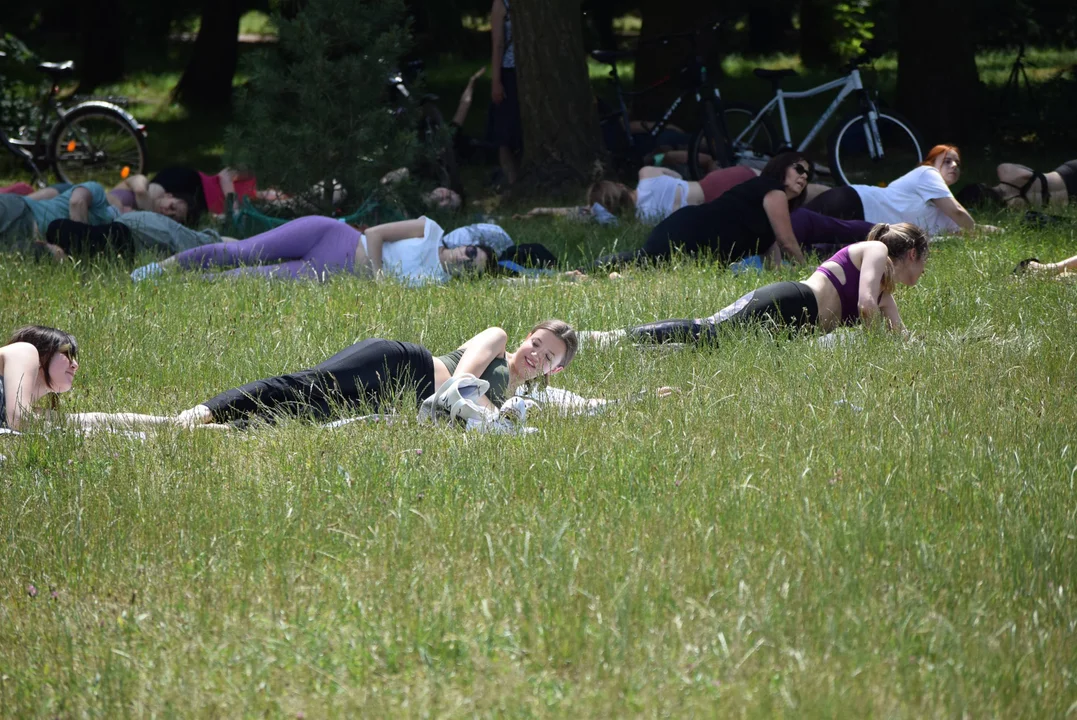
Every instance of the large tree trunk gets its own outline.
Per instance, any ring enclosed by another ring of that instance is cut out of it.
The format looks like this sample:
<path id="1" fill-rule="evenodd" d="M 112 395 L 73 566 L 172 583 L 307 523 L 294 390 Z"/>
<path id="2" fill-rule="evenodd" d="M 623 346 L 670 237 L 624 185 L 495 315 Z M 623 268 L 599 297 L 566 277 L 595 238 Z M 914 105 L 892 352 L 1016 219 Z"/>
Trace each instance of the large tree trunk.
<path id="1" fill-rule="evenodd" d="M 238 41 L 239 21 L 241 13 L 240 0 L 205 0 L 199 32 L 194 45 L 193 54 L 182 76 L 173 92 L 174 99 L 188 107 L 209 110 L 227 110 L 231 105 L 233 81 L 238 61 Z"/>
<path id="2" fill-rule="evenodd" d="M 651 87 L 671 74 L 686 58 L 690 50 L 689 40 L 685 38 L 671 40 L 668 44 L 650 42 L 654 37 L 699 29 L 701 18 L 699 6 L 686 0 L 640 0 L 642 23 L 639 52 L 636 57 L 634 86 L 636 90 Z M 632 105 L 632 120 L 657 120 L 685 88 L 675 80 L 635 98 Z M 672 120 L 678 124 L 698 125 L 698 120 L 692 115 L 695 111 L 693 103 L 685 103 Z M 720 63 L 715 60 L 710 68 L 712 78 L 717 79 L 721 71 Z M 712 39 L 705 31 L 699 40 L 706 43 Z"/>
<path id="3" fill-rule="evenodd" d="M 757 0 L 750 5 L 748 13 L 748 54 L 757 55 L 769 54 L 790 49 L 788 43 L 793 31 L 792 15 L 793 9 L 792 4 L 779 0 Z"/>
<path id="4" fill-rule="evenodd" d="M 579 0 L 516 0 L 511 7 L 524 151 L 521 178 L 526 190 L 549 191 L 588 184 L 596 174 L 596 167 L 603 158 L 597 115 L 582 44 L 582 24 Z"/>
<path id="5" fill-rule="evenodd" d="M 941 143 L 956 143 L 967 139 L 975 129 L 973 123 L 980 117 L 981 89 L 975 58 L 975 38 L 968 32 L 949 33 L 946 42 L 932 43 L 929 50 L 924 50 L 923 19 L 930 16 L 934 27 L 968 27 L 967 6 L 963 6 L 960 0 L 902 0 L 898 22 L 898 72 L 897 87 L 898 107 L 916 126 L 929 147 Z"/>
<path id="6" fill-rule="evenodd" d="M 106 2 L 104 7 L 94 3 L 86 3 L 81 6 L 81 18 L 80 31 L 82 38 L 82 52 L 76 68 L 79 75 L 79 91 L 85 93 L 91 92 L 100 85 L 115 82 L 121 79 L 125 71 L 125 54 L 126 38 L 124 13 L 118 2 Z"/>
<path id="7" fill-rule="evenodd" d="M 836 67 L 841 61 L 834 49 L 834 40 L 839 28 L 834 16 L 835 6 L 834 0 L 802 0 L 800 12 L 800 58 L 805 67 L 813 69 Z"/>

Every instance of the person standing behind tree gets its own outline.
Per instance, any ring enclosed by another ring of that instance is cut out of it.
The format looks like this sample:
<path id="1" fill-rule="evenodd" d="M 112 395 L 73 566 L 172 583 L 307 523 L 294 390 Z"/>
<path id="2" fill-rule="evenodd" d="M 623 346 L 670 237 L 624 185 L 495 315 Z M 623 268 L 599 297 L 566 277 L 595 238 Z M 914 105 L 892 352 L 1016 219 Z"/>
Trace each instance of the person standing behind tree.
<path id="1" fill-rule="evenodd" d="M 522 145 L 519 100 L 515 62 L 515 56 L 509 0 L 493 0 L 491 12 L 492 60 L 492 78 L 490 121 L 494 141 L 499 149 L 499 162 L 507 184 L 514 184 L 517 177 L 517 155 Z"/>

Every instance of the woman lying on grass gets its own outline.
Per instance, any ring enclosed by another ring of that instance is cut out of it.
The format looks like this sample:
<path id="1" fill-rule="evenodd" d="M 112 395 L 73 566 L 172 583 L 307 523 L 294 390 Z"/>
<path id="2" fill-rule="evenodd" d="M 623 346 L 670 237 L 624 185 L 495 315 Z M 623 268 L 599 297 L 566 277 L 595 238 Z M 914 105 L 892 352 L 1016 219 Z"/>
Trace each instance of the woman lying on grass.
<path id="1" fill-rule="evenodd" d="M 1014 270 L 1014 274 L 1026 273 L 1044 276 L 1067 275 L 1071 275 L 1077 272 L 1077 255 L 1055 263 L 1043 263 L 1037 258 L 1029 258 L 1020 262 Z"/>
<path id="2" fill-rule="evenodd" d="M 893 294 L 895 283 L 914 286 L 924 272 L 928 246 L 927 236 L 919 227 L 904 223 L 895 225 L 879 224 L 872 230 L 867 241 L 847 246 L 826 261 L 805 281 L 774 283 L 749 293 L 712 316 L 704 318 L 667 320 L 614 331 L 581 333 L 581 339 L 594 342 L 600 346 L 612 344 L 625 337 L 635 342 L 715 342 L 721 329 L 762 322 L 794 329 L 818 329 L 829 332 L 839 325 L 862 323 L 870 327 L 884 321 L 890 331 L 901 335 L 905 331 Z"/>
<path id="3" fill-rule="evenodd" d="M 1041 173 L 1021 164 L 1004 163 L 997 166 L 996 171 L 999 182 L 994 188 L 981 184 L 967 186 L 957 195 L 962 202 L 972 205 L 989 201 L 995 205 L 1011 207 L 1040 207 L 1049 206 L 1062 207 L 1077 200 L 1077 160 L 1070 160 L 1049 173 Z"/>
<path id="4" fill-rule="evenodd" d="M 666 260 L 676 251 L 693 256 L 709 251 L 724 262 L 732 262 L 765 252 L 773 246 L 770 258 L 772 262 L 784 254 L 802 264 L 804 257 L 789 214 L 802 203 L 810 178 L 812 164 L 797 152 L 782 153 L 770 160 L 759 176 L 735 186 L 712 202 L 681 209 L 664 220 L 654 228 L 641 248 L 599 257 L 580 272 L 648 261 Z M 868 226 L 850 231 L 866 233 Z"/>
<path id="5" fill-rule="evenodd" d="M 578 346 L 575 330 L 562 320 L 547 320 L 536 325 L 514 352 L 507 352 L 507 334 L 501 328 L 491 327 L 471 338 L 454 351 L 442 356 L 434 356 L 424 347 L 410 343 L 379 339 L 362 340 L 313 368 L 253 382 L 225 392 L 180 414 L 175 420 L 186 425 L 240 422 L 257 417 L 269 419 L 282 415 L 302 417 L 320 421 L 336 419 L 340 412 L 378 411 L 405 387 L 417 406 L 449 379 L 469 373 L 490 383 L 489 389 L 479 404 L 495 410 L 523 384 L 558 373 L 572 361 Z"/>
<path id="6" fill-rule="evenodd" d="M 0 427 L 19 431 L 26 416 L 40 399 L 51 393 L 63 393 L 71 389 L 79 364 L 77 360 L 78 348 L 74 337 L 64 331 L 42 326 L 28 326 L 15 331 L 6 345 L 0 348 Z"/>
<path id="7" fill-rule="evenodd" d="M 447 281 L 453 274 L 489 272 L 497 267 L 497 253 L 488 245 L 466 245 L 450 247 L 443 229 L 434 221 L 424 217 L 375 226 L 363 232 L 334 219 L 320 216 L 311 216 L 294 220 L 272 230 L 241 241 L 215 243 L 192 248 L 162 261 L 136 269 L 131 276 L 136 281 L 158 275 L 171 268 L 205 270 L 215 267 L 235 267 L 219 274 L 219 278 L 252 275 L 290 279 L 322 279 L 331 273 L 350 273 L 371 277 L 389 276 L 411 284 Z"/>
<path id="8" fill-rule="evenodd" d="M 961 163 L 958 148 L 950 145 L 938 145 L 931 150 L 920 165 L 884 187 L 861 185 L 844 186 L 831 189 L 806 204 L 807 209 L 832 217 L 848 220 L 861 220 L 873 223 L 914 223 L 931 235 L 951 233 L 977 228 L 988 231 L 998 231 L 993 225 L 978 225 L 949 189 L 961 176 Z"/>

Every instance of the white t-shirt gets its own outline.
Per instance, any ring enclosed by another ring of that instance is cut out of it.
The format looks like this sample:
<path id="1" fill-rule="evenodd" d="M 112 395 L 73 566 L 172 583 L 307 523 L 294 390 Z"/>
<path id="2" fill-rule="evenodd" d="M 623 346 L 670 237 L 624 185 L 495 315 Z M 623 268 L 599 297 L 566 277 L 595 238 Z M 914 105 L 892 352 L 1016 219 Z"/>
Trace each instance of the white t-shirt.
<path id="1" fill-rule="evenodd" d="M 957 231 L 961 228 L 929 201 L 944 198 L 955 199 L 938 170 L 930 166 L 920 166 L 894 181 L 884 188 L 865 185 L 853 185 L 863 204 L 865 220 L 872 223 L 888 223 L 909 222 L 917 225 L 930 235 Z"/>
<path id="2" fill-rule="evenodd" d="M 689 185 L 687 181 L 666 175 L 661 175 L 640 180 L 637 186 L 637 207 L 636 214 L 638 219 L 645 222 L 656 223 L 664 219 L 674 212 L 687 204 Z"/>
<path id="3" fill-rule="evenodd" d="M 384 273 L 413 286 L 431 282 L 439 283 L 448 281 L 449 276 L 440 263 L 439 250 L 442 245 L 443 229 L 435 222 L 425 217 L 424 237 L 410 238 L 392 242 L 385 242 L 382 246 L 382 267 Z M 365 234 L 360 238 L 364 251 L 367 251 L 367 240 Z"/>

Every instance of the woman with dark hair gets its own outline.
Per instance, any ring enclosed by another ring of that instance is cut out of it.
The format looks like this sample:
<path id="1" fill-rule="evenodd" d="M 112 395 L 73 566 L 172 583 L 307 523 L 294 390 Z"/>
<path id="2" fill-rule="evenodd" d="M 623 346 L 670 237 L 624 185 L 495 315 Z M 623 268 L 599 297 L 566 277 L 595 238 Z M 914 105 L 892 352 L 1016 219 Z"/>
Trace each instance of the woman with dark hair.
<path id="1" fill-rule="evenodd" d="M 712 202 L 681 208 L 654 227 L 642 248 L 599 257 L 585 269 L 591 269 L 630 264 L 650 260 L 666 260 L 676 250 L 692 256 L 707 250 L 727 263 L 765 252 L 774 245 L 771 262 L 779 252 L 801 264 L 805 258 L 791 225 L 790 212 L 801 204 L 811 176 L 811 163 L 801 153 L 789 152 L 781 154 L 770 160 L 759 176 L 732 187 Z"/>
<path id="2" fill-rule="evenodd" d="M 860 323 L 871 325 L 882 319 L 890 331 L 901 335 L 905 331 L 893 294 L 895 283 L 914 286 L 923 273 L 927 257 L 928 243 L 926 234 L 918 227 L 905 223 L 896 225 L 878 224 L 865 241 L 844 248 L 819 266 L 809 278 L 800 282 L 777 282 L 752 291 L 710 317 L 667 320 L 614 331 L 580 332 L 581 339 L 604 347 L 625 338 L 635 342 L 713 342 L 721 329 L 762 323 L 794 329 L 818 329 L 828 332 L 838 326 Z"/>
<path id="3" fill-rule="evenodd" d="M 66 332 L 45 326 L 27 326 L 15 331 L 6 345 L 0 348 L 0 427 L 19 431 L 26 416 L 40 399 L 51 393 L 63 393 L 71 389 L 79 364 L 77 360 L 78 348 L 75 338 Z"/>

